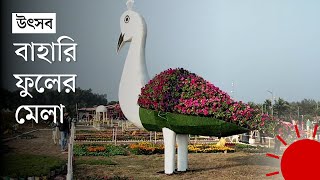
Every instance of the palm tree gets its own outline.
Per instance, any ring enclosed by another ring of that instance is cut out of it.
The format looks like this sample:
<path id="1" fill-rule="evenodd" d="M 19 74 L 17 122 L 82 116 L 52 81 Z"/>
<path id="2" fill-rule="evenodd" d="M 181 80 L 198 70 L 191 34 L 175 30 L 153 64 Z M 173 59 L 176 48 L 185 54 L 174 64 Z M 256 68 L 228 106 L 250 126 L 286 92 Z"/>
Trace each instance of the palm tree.
<path id="1" fill-rule="evenodd" d="M 279 98 L 279 99 L 275 101 L 274 107 L 273 107 L 279 118 L 283 117 L 284 114 L 287 113 L 290 108 L 290 104 L 286 101 L 281 98 Z"/>
<path id="2" fill-rule="evenodd" d="M 267 114 L 271 114 L 272 103 L 270 99 L 266 99 L 263 104 L 264 109 L 265 107 L 265 112 L 267 112 Z"/>

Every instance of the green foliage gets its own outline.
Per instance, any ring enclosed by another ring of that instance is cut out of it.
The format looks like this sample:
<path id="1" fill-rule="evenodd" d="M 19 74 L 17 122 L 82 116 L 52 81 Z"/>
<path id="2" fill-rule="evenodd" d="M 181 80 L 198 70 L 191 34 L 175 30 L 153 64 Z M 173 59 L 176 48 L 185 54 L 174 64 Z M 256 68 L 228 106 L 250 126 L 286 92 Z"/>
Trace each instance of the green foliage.
<path id="1" fill-rule="evenodd" d="M 119 101 L 112 101 L 107 104 L 109 105 L 119 104 Z"/>
<path id="2" fill-rule="evenodd" d="M 107 156 L 124 155 L 128 155 L 129 152 L 128 151 L 125 147 L 121 146 L 117 146 L 109 144 L 102 145 L 94 144 L 77 144 L 75 145 L 74 146 L 74 155 L 77 156 Z M 89 147 L 104 147 L 105 149 L 101 151 L 90 151 Z"/>
<path id="3" fill-rule="evenodd" d="M 303 119 L 305 121 L 307 121 L 309 119 L 311 121 L 313 121 L 313 116 L 308 114 L 304 116 Z"/>
<path id="4" fill-rule="evenodd" d="M 55 157 L 45 156 L 39 155 L 17 154 L 12 154 L 3 157 L 4 166 L 1 168 L 0 173 L 1 176 L 19 177 L 38 176 L 44 176 L 48 175 L 51 170 L 54 170 L 62 167 L 62 166 L 67 163 L 63 160 L 59 159 Z"/>
<path id="5" fill-rule="evenodd" d="M 166 113 L 159 116 L 158 112 L 151 110 L 140 108 L 140 115 L 143 126 L 148 130 L 153 131 L 161 131 L 161 128 L 166 127 L 170 128 L 175 132 L 179 134 L 186 134 L 199 135 L 212 136 L 223 137 L 231 135 L 240 134 L 248 131 L 248 129 L 239 126 L 233 123 L 224 121 L 210 117 L 206 117 L 187 115 L 180 114 L 174 113 Z"/>
<path id="6" fill-rule="evenodd" d="M 236 151 L 251 153 L 264 153 L 271 152 L 274 151 L 270 148 L 268 148 L 260 146 L 254 146 L 247 144 L 236 144 L 235 149 Z"/>
<path id="7" fill-rule="evenodd" d="M 283 115 L 287 113 L 287 112 L 290 108 L 290 104 L 286 101 L 281 98 L 279 98 L 279 99 L 275 101 L 274 108 L 274 110 L 277 114 L 279 118 L 283 117 Z"/>

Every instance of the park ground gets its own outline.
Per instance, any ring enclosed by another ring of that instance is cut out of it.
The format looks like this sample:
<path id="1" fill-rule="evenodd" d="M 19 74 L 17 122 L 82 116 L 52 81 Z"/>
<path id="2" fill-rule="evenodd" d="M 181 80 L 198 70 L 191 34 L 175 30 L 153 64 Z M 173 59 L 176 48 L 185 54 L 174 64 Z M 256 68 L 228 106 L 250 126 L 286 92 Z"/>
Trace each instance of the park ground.
<path id="1" fill-rule="evenodd" d="M 280 170 L 279 164 L 279 160 L 266 157 L 265 153 L 254 153 L 237 152 L 233 153 L 195 153 L 189 154 L 189 171 L 184 173 L 178 173 L 171 175 L 165 175 L 163 172 L 164 155 L 136 155 L 104 157 L 98 156 L 90 156 L 75 157 L 75 161 L 74 174 L 76 179 L 86 179 L 95 177 L 118 176 L 123 176 L 138 180 L 157 179 L 171 180 L 178 179 L 197 179 L 238 180 L 244 180 L 255 179 L 264 180 L 283 179 L 280 174 L 266 178 L 266 174 L 272 172 Z M 59 146 L 53 144 L 52 137 L 52 131 L 48 130 L 41 130 L 31 133 L 36 137 L 32 139 L 16 139 L 5 142 L 10 148 L 11 153 L 20 154 L 27 154 L 46 155 L 67 160 L 67 155 L 60 152 Z M 99 165 L 90 162 L 109 162 L 107 163 L 102 163 Z M 63 179 L 62 175 L 59 179 Z"/>

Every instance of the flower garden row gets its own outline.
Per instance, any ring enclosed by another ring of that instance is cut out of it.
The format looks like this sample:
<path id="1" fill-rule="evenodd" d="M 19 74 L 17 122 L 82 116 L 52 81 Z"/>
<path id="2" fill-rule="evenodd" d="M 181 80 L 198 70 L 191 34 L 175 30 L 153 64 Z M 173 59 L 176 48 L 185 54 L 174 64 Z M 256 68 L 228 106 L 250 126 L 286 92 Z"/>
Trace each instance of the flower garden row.
<path id="1" fill-rule="evenodd" d="M 113 132 L 111 131 L 99 131 L 85 130 L 81 130 L 76 132 L 75 139 L 77 141 L 112 141 L 113 136 Z M 150 137 L 150 133 L 145 131 L 141 131 L 125 132 L 118 131 L 117 134 L 117 141 L 139 140 L 148 140 Z"/>
<path id="2" fill-rule="evenodd" d="M 164 154 L 164 144 L 155 144 L 148 142 L 140 142 L 135 144 L 125 145 L 117 145 L 117 146 L 109 144 L 102 145 L 100 144 L 78 144 L 74 146 L 74 154 L 77 156 L 103 156 L 126 155 L 132 154 L 141 155 Z M 189 145 L 187 150 L 191 153 L 218 153 L 235 152 L 235 147 L 236 145 L 232 143 L 229 143 L 224 146 L 218 146 L 215 144 L 209 144 Z"/>

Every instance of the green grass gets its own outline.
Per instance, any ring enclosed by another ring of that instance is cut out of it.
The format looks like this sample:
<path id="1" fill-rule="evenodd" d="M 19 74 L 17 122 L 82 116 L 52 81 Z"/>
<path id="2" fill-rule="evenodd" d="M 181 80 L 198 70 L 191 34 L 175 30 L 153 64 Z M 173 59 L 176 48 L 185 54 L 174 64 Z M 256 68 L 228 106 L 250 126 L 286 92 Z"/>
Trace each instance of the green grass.
<path id="1" fill-rule="evenodd" d="M 273 150 L 274 149 L 260 146 L 254 146 L 247 144 L 236 144 L 235 149 L 236 151 L 240 151 L 250 153 L 260 153 L 273 152 Z"/>
<path id="2" fill-rule="evenodd" d="M 116 165 L 118 164 L 110 160 L 104 160 L 98 159 L 100 160 L 91 159 L 89 160 L 77 160 L 75 161 L 76 165 L 84 164 L 87 165 Z"/>
<path id="3" fill-rule="evenodd" d="M 0 175 L 3 176 L 18 177 L 39 176 L 44 176 L 48 175 L 51 170 L 56 170 L 54 169 L 60 168 L 66 163 L 65 161 L 55 157 L 45 156 L 39 155 L 17 154 L 11 154 L 3 157 L 4 166 L 0 171 Z"/>

